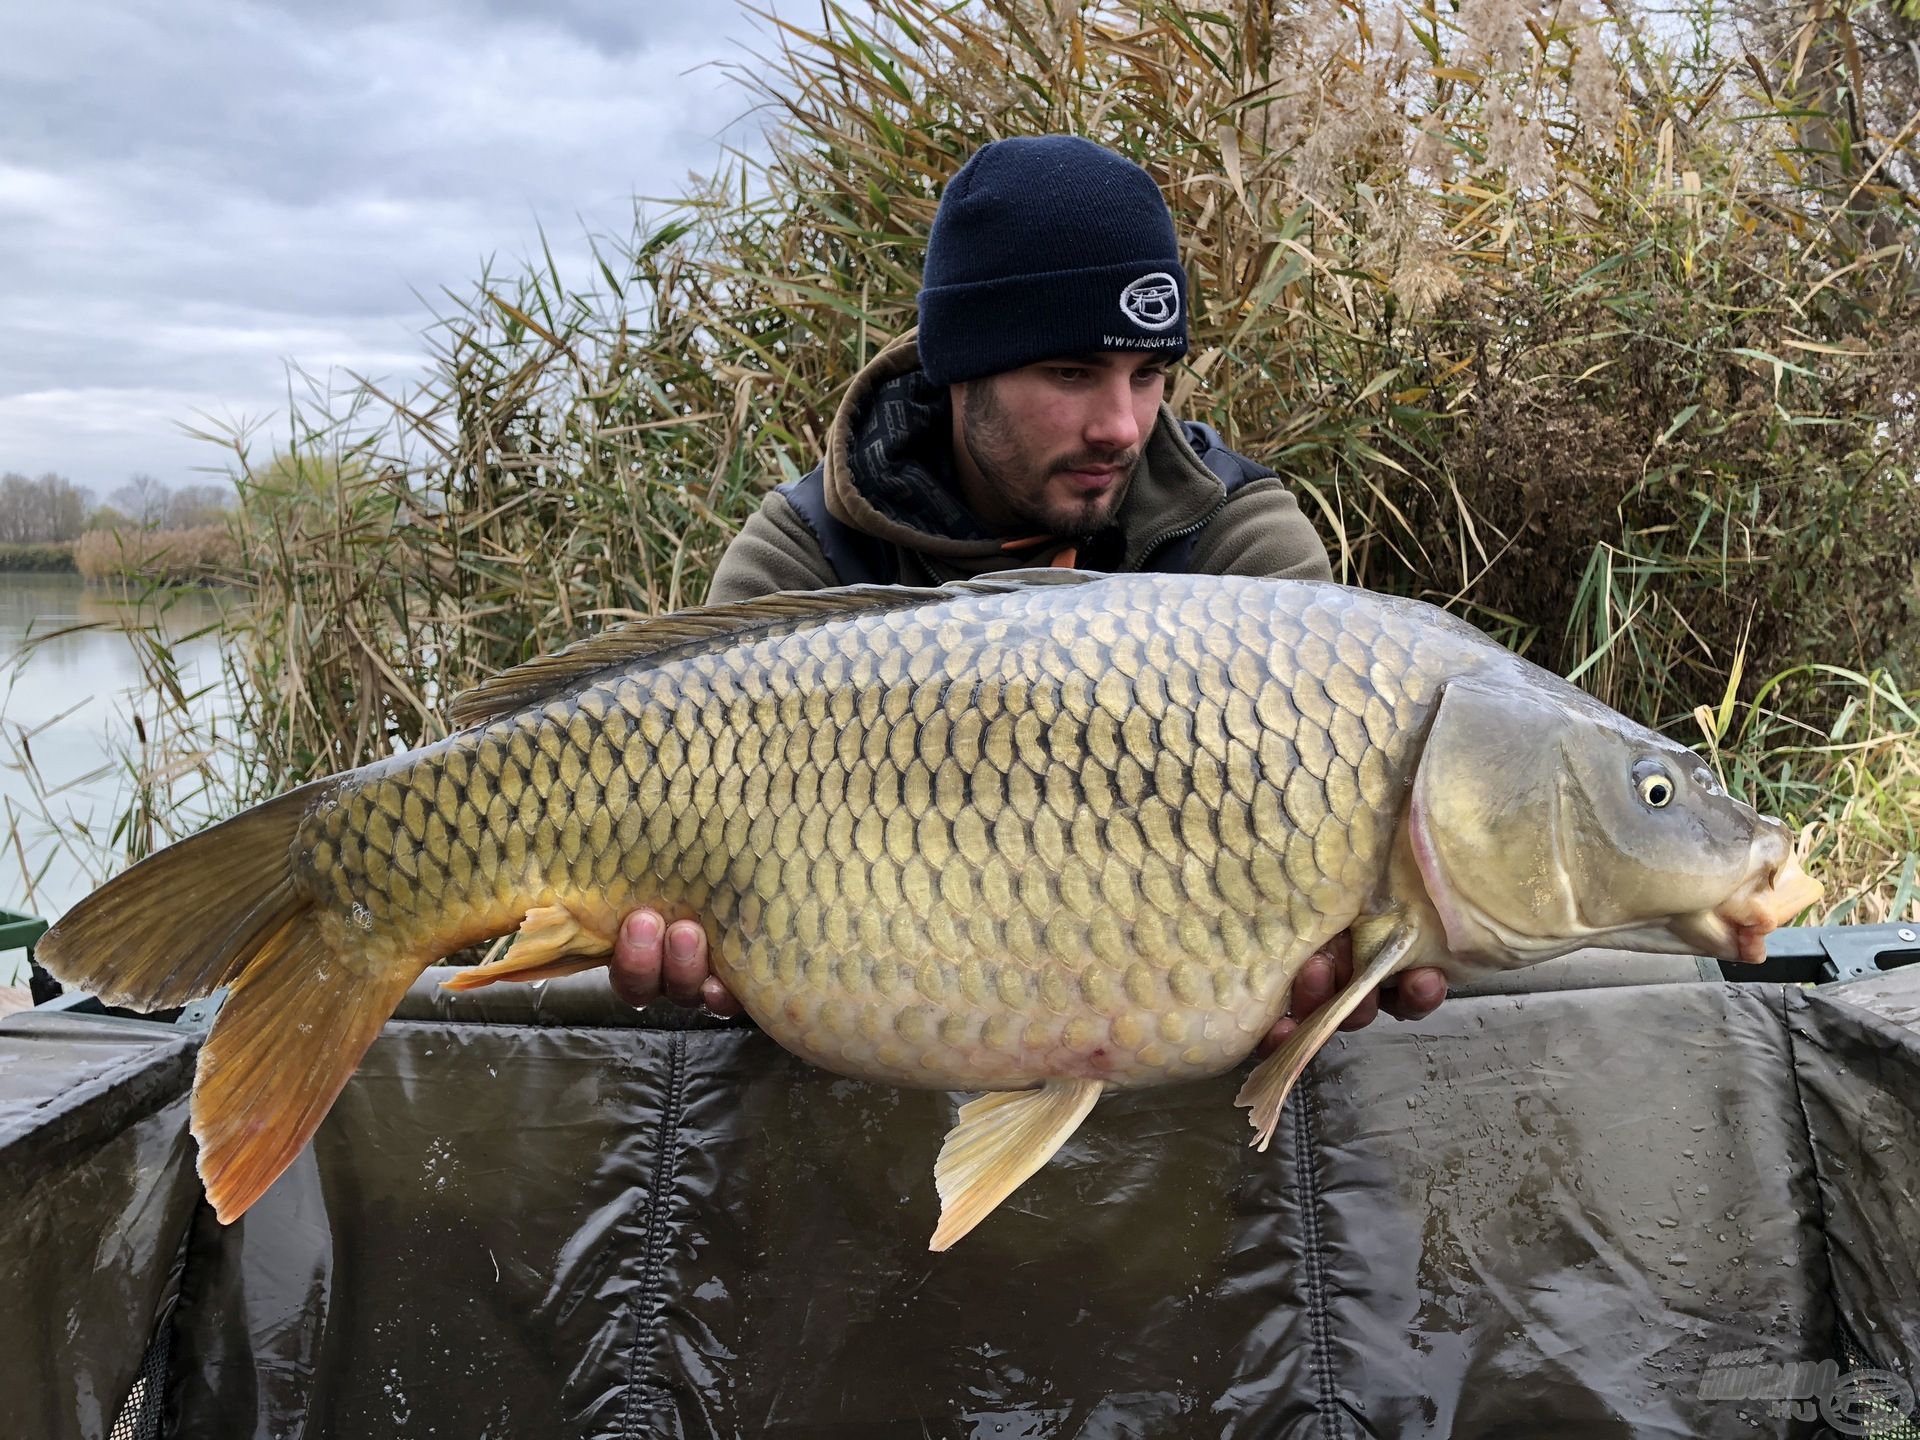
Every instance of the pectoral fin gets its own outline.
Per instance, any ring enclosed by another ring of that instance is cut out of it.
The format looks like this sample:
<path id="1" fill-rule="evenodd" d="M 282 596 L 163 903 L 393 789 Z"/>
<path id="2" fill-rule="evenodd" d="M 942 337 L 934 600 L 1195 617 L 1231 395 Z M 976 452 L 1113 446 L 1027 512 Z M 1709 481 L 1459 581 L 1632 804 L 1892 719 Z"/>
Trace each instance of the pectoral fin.
<path id="1" fill-rule="evenodd" d="M 498 959 L 458 971 L 440 984 L 442 988 L 459 991 L 479 988 L 497 981 L 526 982 L 554 978 L 584 971 L 605 964 L 613 949 L 614 937 L 585 923 L 568 908 L 555 905 L 529 909 L 511 947 Z"/>
<path id="2" fill-rule="evenodd" d="M 959 1107 L 957 1124 L 946 1137 L 935 1165 L 936 1188 L 943 1209 L 929 1249 L 942 1252 L 971 1230 L 1022 1183 L 1048 1161 L 1091 1110 L 1105 1087 L 1097 1080 L 1049 1080 L 1036 1090 L 991 1093 Z"/>
<path id="3" fill-rule="evenodd" d="M 1413 952 L 1417 937 L 1411 927 L 1393 926 L 1370 960 L 1336 996 L 1316 1010 L 1297 1030 L 1250 1074 L 1235 1099 L 1236 1106 L 1251 1107 L 1250 1123 L 1257 1134 L 1251 1143 L 1264 1152 L 1276 1128 L 1285 1100 L 1312 1058 L 1356 1008 L 1367 993 L 1405 965 Z M 1364 935 L 1355 936 L 1363 944 Z"/>

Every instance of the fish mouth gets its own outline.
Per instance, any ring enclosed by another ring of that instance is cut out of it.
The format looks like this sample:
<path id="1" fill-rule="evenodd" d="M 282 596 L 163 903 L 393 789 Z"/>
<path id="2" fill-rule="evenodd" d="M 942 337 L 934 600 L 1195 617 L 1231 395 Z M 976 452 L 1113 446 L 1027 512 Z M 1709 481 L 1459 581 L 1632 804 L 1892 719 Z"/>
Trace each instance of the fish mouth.
<path id="1" fill-rule="evenodd" d="M 1722 960 L 1752 964 L 1766 961 L 1765 936 L 1822 899 L 1825 888 L 1802 869 L 1796 857 L 1789 854 L 1772 872 L 1744 886 L 1716 908 L 1682 917 L 1671 926 L 1676 934 L 1706 954 Z"/>

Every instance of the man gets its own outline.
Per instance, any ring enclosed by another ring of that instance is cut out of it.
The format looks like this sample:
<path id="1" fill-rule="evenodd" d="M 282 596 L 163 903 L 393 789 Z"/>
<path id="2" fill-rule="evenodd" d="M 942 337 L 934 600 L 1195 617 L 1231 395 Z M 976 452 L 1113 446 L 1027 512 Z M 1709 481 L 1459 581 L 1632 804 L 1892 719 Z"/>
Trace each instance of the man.
<path id="1" fill-rule="evenodd" d="M 1170 212 L 1148 174 L 1121 156 L 1074 136 L 999 140 L 980 149 L 946 187 L 929 237 L 917 329 L 884 350 L 854 379 L 835 416 L 821 467 L 770 494 L 723 555 L 709 593 L 710 604 L 851 583 L 933 584 L 1026 565 L 1331 579 L 1325 548 L 1274 472 L 1228 450 L 1208 427 L 1178 421 L 1163 404 L 1167 367 L 1186 352 L 1188 292 Z M 625 921 L 610 968 L 616 994 L 638 1006 L 661 995 L 729 1016 L 740 1007 L 708 965 L 703 928 L 639 910 Z M 1289 1009 L 1260 1047 L 1270 1050 L 1349 978 L 1351 945 L 1344 934 L 1302 968 Z M 1442 971 L 1422 968 L 1402 975 L 1386 1008 L 1406 1020 L 1428 1014 L 1446 995 Z M 1341 1028 L 1370 1024 L 1380 1003 L 1376 991 Z"/>

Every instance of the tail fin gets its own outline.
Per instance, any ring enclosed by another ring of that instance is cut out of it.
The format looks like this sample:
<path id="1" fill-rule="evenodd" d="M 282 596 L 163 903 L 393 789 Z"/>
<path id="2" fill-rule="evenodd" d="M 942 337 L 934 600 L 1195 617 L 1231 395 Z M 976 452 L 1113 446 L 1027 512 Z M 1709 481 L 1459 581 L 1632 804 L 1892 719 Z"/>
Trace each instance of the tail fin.
<path id="1" fill-rule="evenodd" d="M 63 983 L 91 992 L 109 1004 L 144 1010 L 167 1008 L 201 998 L 234 979 L 249 960 L 308 903 L 293 887 L 290 860 L 296 830 L 321 781 L 266 802 L 146 858 L 80 901 L 47 932 L 37 946 L 36 959 Z"/>
<path id="2" fill-rule="evenodd" d="M 328 946 L 311 911 L 296 915 L 242 968 L 199 1055 L 190 1126 L 199 1146 L 198 1169 L 217 1218 L 228 1224 L 245 1212 L 301 1152 L 421 967 L 343 957 Z"/>
<path id="3" fill-rule="evenodd" d="M 293 883 L 291 850 L 317 782 L 260 805 L 149 857 L 81 901 L 38 943 L 37 957 L 55 976 L 115 1004 L 148 1010 L 181 1004 L 231 985 L 198 1060 L 190 1126 L 199 1146 L 198 1169 L 219 1220 L 236 1220 L 300 1153 L 420 967 L 366 954 L 345 955 L 329 944 L 319 916 Z"/>

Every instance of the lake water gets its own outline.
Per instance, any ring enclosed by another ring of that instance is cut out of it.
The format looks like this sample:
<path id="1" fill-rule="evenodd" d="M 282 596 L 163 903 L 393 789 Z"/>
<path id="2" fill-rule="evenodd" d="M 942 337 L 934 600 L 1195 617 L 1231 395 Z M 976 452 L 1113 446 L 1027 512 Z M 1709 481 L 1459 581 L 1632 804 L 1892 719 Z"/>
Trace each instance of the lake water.
<path id="1" fill-rule="evenodd" d="M 95 876 L 52 832 L 82 821 L 103 832 L 125 806 L 134 786 L 125 766 L 115 766 L 114 742 L 131 737 L 142 673 L 134 643 L 121 628 L 129 616 L 140 617 L 144 607 L 114 588 L 91 585 L 72 575 L 0 574 L 0 793 L 0 907 L 53 920 L 94 886 Z M 206 592 L 174 592 L 163 610 L 149 602 L 143 614 L 159 620 L 180 666 L 183 688 L 189 693 L 219 681 L 220 665 L 218 636 L 187 637 L 220 619 L 222 600 Z M 46 806 L 59 820 L 58 828 L 47 825 L 22 765 L 18 738 L 24 730 L 34 767 L 51 794 Z M 24 982 L 24 955 L 0 952 L 0 985 Z M 86 626 L 30 648 L 22 661 L 23 641 L 78 626 Z M 198 713 L 208 714 L 222 704 L 217 688 L 195 704 Z M 154 707 L 149 700 L 141 711 L 150 722 Z"/>

